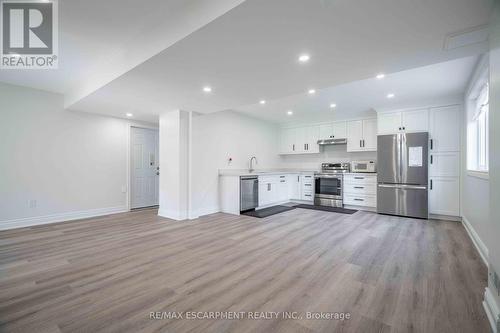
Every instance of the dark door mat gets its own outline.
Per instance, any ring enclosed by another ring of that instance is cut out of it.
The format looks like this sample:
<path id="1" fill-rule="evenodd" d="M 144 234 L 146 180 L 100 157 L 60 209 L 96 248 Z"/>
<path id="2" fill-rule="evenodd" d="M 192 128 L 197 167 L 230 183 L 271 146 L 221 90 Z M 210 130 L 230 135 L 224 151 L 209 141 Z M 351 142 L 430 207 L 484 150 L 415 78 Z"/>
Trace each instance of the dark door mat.
<path id="1" fill-rule="evenodd" d="M 278 205 L 279 206 L 274 206 L 258 210 L 253 210 L 240 213 L 243 215 L 255 217 L 259 218 L 263 218 L 280 213 L 291 210 L 295 209 L 295 207 L 290 207 Z"/>
<path id="2" fill-rule="evenodd" d="M 345 214 L 352 214 L 356 212 L 357 212 L 357 210 L 349 209 L 338 207 L 318 206 L 314 205 L 300 204 L 295 206 L 295 208 L 300 208 L 316 210 L 332 212 L 340 213 Z"/>

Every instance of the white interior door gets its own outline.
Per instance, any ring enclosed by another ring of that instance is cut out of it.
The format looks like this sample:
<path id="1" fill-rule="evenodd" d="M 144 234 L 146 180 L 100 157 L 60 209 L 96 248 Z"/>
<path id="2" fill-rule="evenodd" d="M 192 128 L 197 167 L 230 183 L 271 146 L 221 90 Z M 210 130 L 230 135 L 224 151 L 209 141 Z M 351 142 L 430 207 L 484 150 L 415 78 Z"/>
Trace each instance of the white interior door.
<path id="1" fill-rule="evenodd" d="M 158 131 L 150 129 L 131 127 L 131 209 L 158 205 L 159 187 L 159 140 Z"/>

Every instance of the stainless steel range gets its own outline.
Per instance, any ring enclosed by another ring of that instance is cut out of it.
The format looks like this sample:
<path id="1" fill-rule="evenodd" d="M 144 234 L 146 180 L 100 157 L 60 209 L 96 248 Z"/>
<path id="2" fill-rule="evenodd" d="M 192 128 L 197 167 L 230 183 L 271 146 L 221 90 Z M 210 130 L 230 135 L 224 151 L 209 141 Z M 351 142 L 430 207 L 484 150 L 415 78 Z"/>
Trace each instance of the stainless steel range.
<path id="1" fill-rule="evenodd" d="M 343 174 L 350 171 L 350 163 L 322 163 L 321 172 L 315 173 L 315 194 L 314 201 L 315 205 L 335 207 L 343 207 L 343 202 L 342 198 L 343 192 Z"/>

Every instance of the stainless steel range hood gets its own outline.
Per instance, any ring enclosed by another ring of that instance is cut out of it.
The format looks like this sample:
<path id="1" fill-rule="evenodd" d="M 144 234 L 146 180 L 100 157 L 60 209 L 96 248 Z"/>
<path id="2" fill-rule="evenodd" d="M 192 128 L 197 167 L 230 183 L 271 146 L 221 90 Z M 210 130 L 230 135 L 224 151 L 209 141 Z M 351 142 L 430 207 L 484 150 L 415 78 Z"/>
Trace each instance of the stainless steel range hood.
<path id="1" fill-rule="evenodd" d="M 334 139 L 318 140 L 317 143 L 319 145 L 338 145 L 347 144 L 347 139 L 343 138 L 344 139 Z"/>

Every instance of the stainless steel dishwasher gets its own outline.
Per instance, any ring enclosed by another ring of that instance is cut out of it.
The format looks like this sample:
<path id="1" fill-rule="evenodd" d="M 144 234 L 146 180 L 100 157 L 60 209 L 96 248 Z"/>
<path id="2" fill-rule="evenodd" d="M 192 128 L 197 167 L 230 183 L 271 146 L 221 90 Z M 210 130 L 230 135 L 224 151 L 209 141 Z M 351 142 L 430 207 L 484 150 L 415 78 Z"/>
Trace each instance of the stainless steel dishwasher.
<path id="1" fill-rule="evenodd" d="M 258 206 L 258 176 L 240 176 L 240 211 L 245 211 L 249 210 L 254 209 Z"/>

